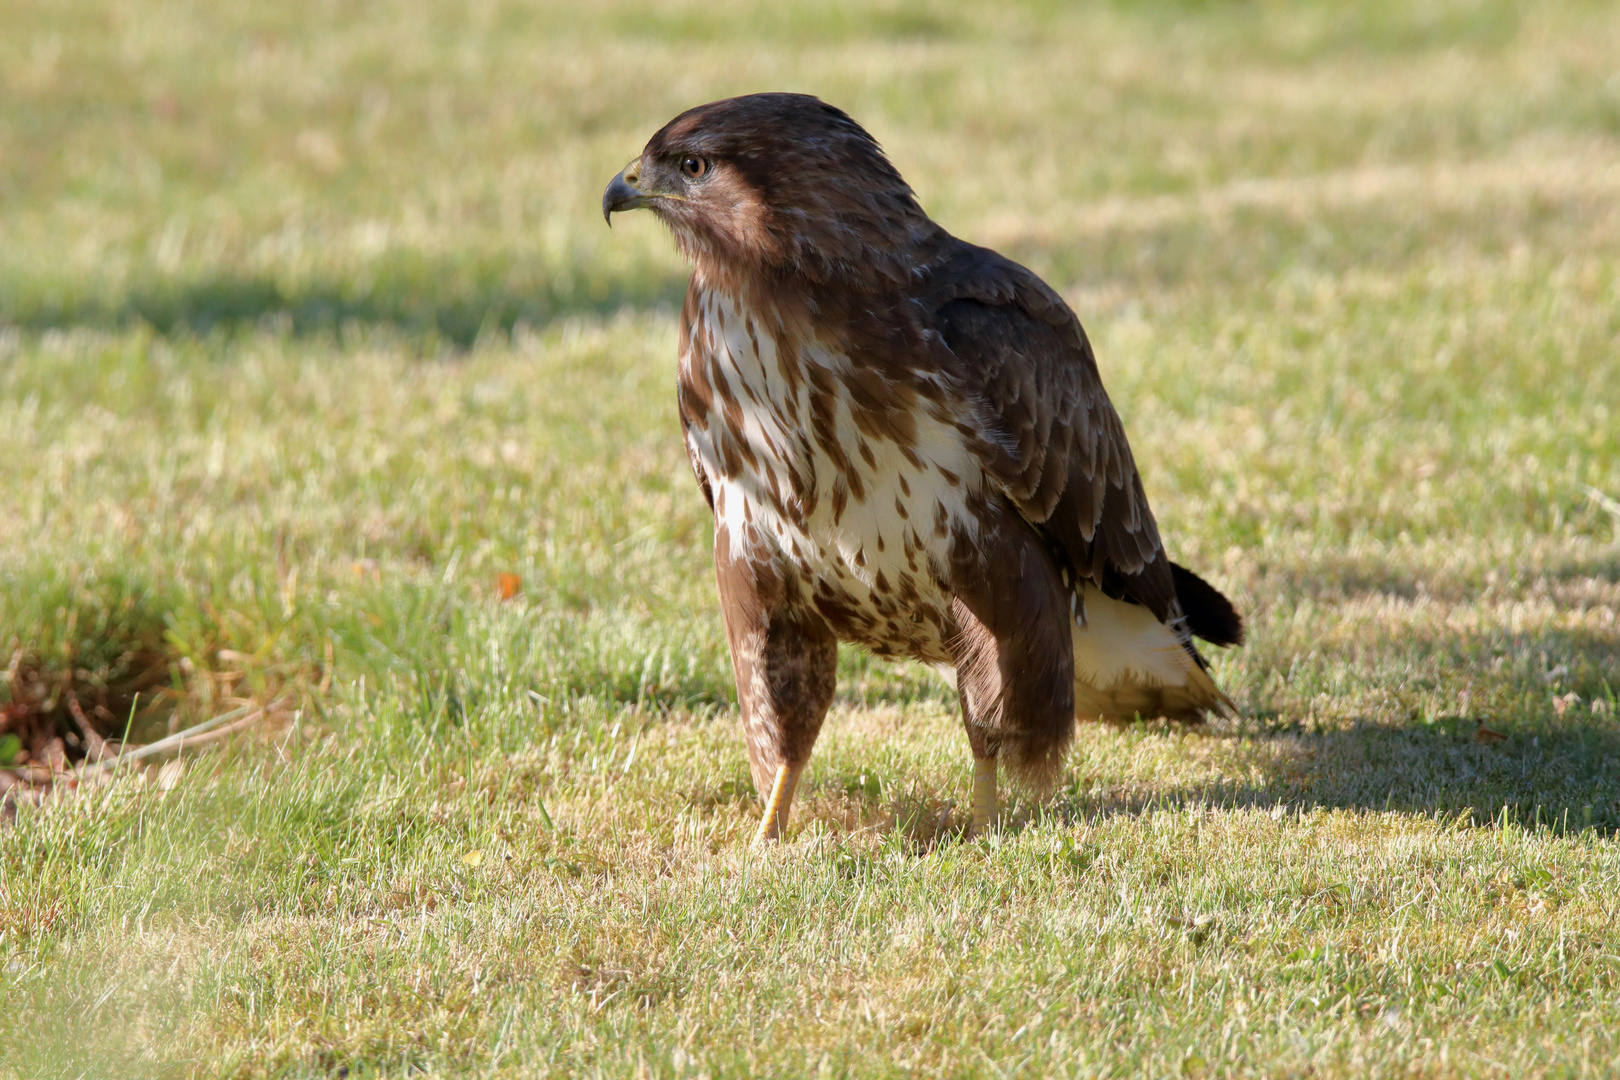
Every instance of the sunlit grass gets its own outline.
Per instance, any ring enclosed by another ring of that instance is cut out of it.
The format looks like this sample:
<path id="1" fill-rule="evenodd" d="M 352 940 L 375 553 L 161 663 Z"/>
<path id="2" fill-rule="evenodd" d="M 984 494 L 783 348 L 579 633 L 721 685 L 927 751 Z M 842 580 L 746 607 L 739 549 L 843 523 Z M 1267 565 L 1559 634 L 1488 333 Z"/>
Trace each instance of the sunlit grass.
<path id="1" fill-rule="evenodd" d="M 1619 1069 L 1620 888 L 1620 437 L 1620 18 L 1601 4 L 794 5 L 254 5 L 84 1 L 6 10 L 0 53 L 0 665 L 61 686 L 141 686 L 138 739 L 247 701 L 276 705 L 265 733 L 18 814 L 0 833 L 0 1075 L 550 1075 L 1605 1076 Z M 953 699 L 930 674 L 851 652 L 787 845 L 761 859 L 746 849 L 756 815 L 709 569 L 709 521 L 680 444 L 671 384 L 682 266 L 652 220 L 600 224 L 600 187 L 667 117 L 700 100 L 767 87 L 819 92 L 867 122 L 941 221 L 1030 263 L 1062 289 L 1086 321 L 1172 553 L 1231 593 L 1249 618 L 1249 645 L 1213 658 L 1244 718 L 1192 732 L 1156 724 L 1082 730 L 1051 798 L 1016 795 L 1001 835 L 969 845 L 956 836 L 970 771 Z"/>

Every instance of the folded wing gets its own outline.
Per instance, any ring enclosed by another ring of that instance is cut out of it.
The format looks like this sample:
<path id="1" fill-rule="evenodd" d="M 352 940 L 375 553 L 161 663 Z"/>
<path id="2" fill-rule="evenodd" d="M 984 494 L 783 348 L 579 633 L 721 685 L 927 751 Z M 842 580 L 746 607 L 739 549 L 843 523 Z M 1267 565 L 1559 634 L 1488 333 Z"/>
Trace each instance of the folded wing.
<path id="1" fill-rule="evenodd" d="M 988 466 L 1017 510 L 1052 541 L 1078 582 L 1089 582 L 1108 596 L 1141 604 L 1163 624 L 1180 619 L 1176 579 L 1163 547 L 1121 423 L 1103 387 L 1091 347 L 1073 311 L 1035 274 L 990 250 L 960 242 L 931 268 L 922 300 L 931 324 L 950 349 L 953 380 L 976 404 L 996 446 Z"/>

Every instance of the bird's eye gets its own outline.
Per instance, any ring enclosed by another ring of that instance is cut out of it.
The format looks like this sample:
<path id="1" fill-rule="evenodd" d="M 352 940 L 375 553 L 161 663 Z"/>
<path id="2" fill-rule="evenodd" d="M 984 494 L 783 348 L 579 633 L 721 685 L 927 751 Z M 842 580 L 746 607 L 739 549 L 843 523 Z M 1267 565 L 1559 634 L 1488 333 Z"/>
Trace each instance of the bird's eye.
<path id="1" fill-rule="evenodd" d="M 686 156 L 680 163 L 680 171 L 689 178 L 694 179 L 702 177 L 708 170 L 708 162 L 703 158 L 696 156 Z"/>

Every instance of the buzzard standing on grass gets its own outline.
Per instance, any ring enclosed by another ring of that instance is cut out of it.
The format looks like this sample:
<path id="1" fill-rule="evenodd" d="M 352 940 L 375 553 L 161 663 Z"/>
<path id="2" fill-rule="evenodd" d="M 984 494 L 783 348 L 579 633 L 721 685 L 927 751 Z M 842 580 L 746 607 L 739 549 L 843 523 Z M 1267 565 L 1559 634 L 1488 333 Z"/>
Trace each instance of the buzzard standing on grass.
<path id="1" fill-rule="evenodd" d="M 810 96 L 774 93 L 727 99 L 688 110 L 667 124 L 605 190 L 603 214 L 647 206 L 667 225 L 694 268 L 681 319 L 679 411 L 693 470 L 714 514 L 717 578 L 755 783 L 767 805 L 755 840 L 777 839 L 834 692 L 837 642 L 856 641 L 882 656 L 913 658 L 954 674 L 975 765 L 971 827 L 977 833 L 997 814 L 997 761 L 1036 785 L 1051 779 L 1078 718 L 1166 717 L 1189 721 L 1230 708 L 1190 638 L 1226 645 L 1242 641 L 1241 619 L 1224 595 L 1167 558 L 1128 445 L 1079 321 L 1062 299 L 1032 272 L 992 251 L 956 239 L 929 218 L 873 138 L 845 113 Z"/>

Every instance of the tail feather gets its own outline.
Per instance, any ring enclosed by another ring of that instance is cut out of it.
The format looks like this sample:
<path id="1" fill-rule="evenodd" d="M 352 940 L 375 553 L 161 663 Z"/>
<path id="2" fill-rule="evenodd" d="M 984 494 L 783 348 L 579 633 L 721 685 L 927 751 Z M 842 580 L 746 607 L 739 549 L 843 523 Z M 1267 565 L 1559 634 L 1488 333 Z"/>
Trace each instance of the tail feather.
<path id="1" fill-rule="evenodd" d="M 1214 713 L 1221 718 L 1236 718 L 1238 714 L 1237 705 L 1216 684 L 1206 667 L 1200 665 L 1195 674 L 1189 681 L 1189 685 L 1200 703 L 1200 707 Z"/>
<path id="2" fill-rule="evenodd" d="M 1192 571 L 1172 562 L 1171 569 L 1178 602 L 1186 619 L 1186 625 L 1192 634 L 1218 646 L 1242 645 L 1245 636 L 1243 620 L 1230 600 Z"/>
<path id="3" fill-rule="evenodd" d="M 1237 712 L 1231 700 L 1219 689 L 1181 630 L 1161 622 L 1144 606 L 1110 598 L 1098 590 L 1082 587 L 1086 622 L 1074 628 L 1076 716 L 1082 719 L 1131 719 L 1135 717 L 1160 717 L 1197 723 L 1209 713 L 1230 717 Z"/>

